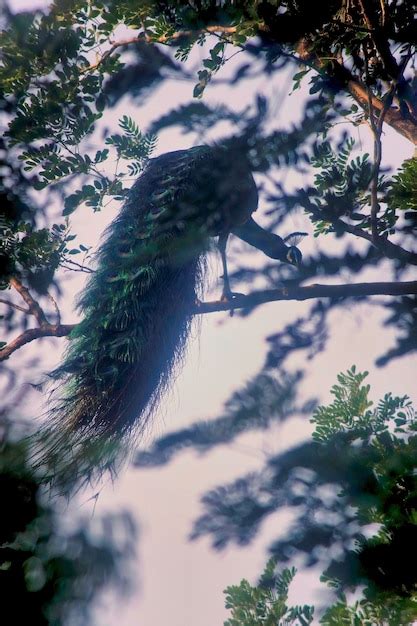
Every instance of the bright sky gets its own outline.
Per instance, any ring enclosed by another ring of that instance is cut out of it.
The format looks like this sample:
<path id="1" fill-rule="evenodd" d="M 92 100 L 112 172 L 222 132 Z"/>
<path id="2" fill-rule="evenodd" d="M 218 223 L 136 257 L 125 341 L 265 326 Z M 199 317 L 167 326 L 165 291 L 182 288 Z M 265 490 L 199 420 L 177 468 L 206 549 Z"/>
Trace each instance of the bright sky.
<path id="1" fill-rule="evenodd" d="M 128 470 L 114 484 L 104 489 L 96 506 L 96 515 L 109 509 L 118 511 L 124 508 L 134 512 L 140 526 L 138 573 L 135 593 L 124 603 L 107 596 L 98 620 L 101 626 L 217 626 L 227 618 L 222 591 L 227 585 L 238 583 L 242 577 L 255 581 L 264 567 L 267 546 L 279 533 L 280 519 L 269 520 L 253 544 L 245 549 L 231 548 L 221 553 L 212 552 L 206 540 L 189 543 L 187 537 L 193 521 L 200 514 L 199 497 L 210 488 L 261 467 L 267 450 L 282 450 L 308 433 L 310 426 L 300 419 L 281 427 L 275 427 L 263 435 L 247 435 L 234 445 L 220 448 L 204 457 L 187 452 L 163 469 L 146 471 Z M 157 419 L 148 440 L 198 420 L 217 416 L 230 394 L 257 372 L 263 363 L 265 352 L 265 337 L 281 329 L 285 323 L 306 311 L 306 303 L 276 303 L 263 306 L 247 319 L 218 314 L 207 316 L 202 320 L 200 336 L 192 341 L 184 369 Z M 383 345 L 392 344 L 393 337 L 387 329 L 381 330 L 381 316 L 372 306 L 347 307 L 334 315 L 329 343 L 325 352 L 307 364 L 308 376 L 303 391 L 326 400 L 337 373 L 355 363 L 361 370 L 368 369 L 375 400 L 388 391 L 401 395 L 414 393 L 416 359 L 405 358 L 379 371 L 372 363 Z M 104 120 L 107 126 L 116 125 L 118 117 L 124 114 L 133 116 L 142 128 L 168 109 L 191 99 L 193 83 L 171 83 L 165 85 L 139 108 L 126 100 Z M 226 103 L 239 109 L 253 101 L 257 92 L 275 97 L 289 88 L 278 80 L 260 76 L 257 80 L 233 89 L 226 86 L 208 88 L 205 103 Z M 73 227 L 83 243 L 94 244 L 111 215 L 111 211 L 96 216 L 83 209 L 74 214 Z M 396 165 L 412 153 L 412 146 L 387 129 L 385 151 L 391 164 Z M 79 276 L 67 282 L 61 305 L 64 323 L 73 321 L 72 305 L 81 280 Z M 174 132 L 163 134 L 158 145 L 158 153 L 190 146 L 191 137 Z M 312 598 L 311 580 L 301 577 L 293 588 L 297 603 L 309 602 Z M 301 103 L 298 96 L 293 96 L 279 112 L 280 120 L 292 119 L 293 112 Z M 55 353 L 49 350 L 41 366 L 47 371 L 63 346 L 60 339 L 53 343 Z M 11 4 L 20 10 L 46 3 L 16 0 Z M 304 224 L 302 215 L 293 218 L 289 231 L 300 229 Z M 303 249 L 308 252 L 325 243 L 310 238 Z M 220 273 L 218 260 L 214 259 L 212 274 L 217 277 Z M 367 141 L 366 130 L 357 130 L 363 143 Z M 90 503 L 79 509 L 88 514 Z"/>

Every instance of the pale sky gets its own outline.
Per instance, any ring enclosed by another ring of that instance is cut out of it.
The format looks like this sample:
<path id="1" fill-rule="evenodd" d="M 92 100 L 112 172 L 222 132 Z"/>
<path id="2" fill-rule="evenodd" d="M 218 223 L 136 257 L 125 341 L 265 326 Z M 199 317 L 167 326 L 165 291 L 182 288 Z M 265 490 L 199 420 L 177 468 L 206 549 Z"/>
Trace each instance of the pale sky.
<path id="1" fill-rule="evenodd" d="M 268 544 L 278 535 L 282 519 L 269 519 L 252 545 L 245 549 L 230 548 L 220 553 L 213 552 L 206 539 L 191 543 L 186 540 L 193 521 L 201 512 L 198 499 L 207 490 L 260 467 L 266 459 L 266 452 L 282 450 L 310 433 L 310 425 L 299 419 L 261 434 L 246 435 L 230 446 L 222 446 L 202 458 L 188 451 L 160 470 L 126 470 L 113 485 L 103 488 L 94 513 L 125 508 L 134 513 L 140 525 L 138 575 L 134 595 L 121 603 L 110 596 L 103 599 L 103 610 L 98 613 L 99 626 L 219 626 L 230 615 L 224 608 L 223 588 L 244 578 L 256 581 L 265 564 Z M 225 400 L 255 374 L 263 364 L 266 348 L 264 337 L 280 330 L 287 322 L 306 311 L 308 304 L 291 302 L 266 304 L 245 320 L 222 313 L 206 316 L 202 321 L 200 334 L 194 333 L 184 369 L 156 419 L 148 440 L 202 419 L 219 416 Z M 326 350 L 306 366 L 308 375 L 303 387 L 305 394 L 315 395 L 326 401 L 337 373 L 355 363 L 360 370 L 369 369 L 374 400 L 388 391 L 401 395 L 415 395 L 415 358 L 403 358 L 383 369 L 376 369 L 373 364 L 383 345 L 391 345 L 394 340 L 390 330 L 381 329 L 381 313 L 373 307 L 362 305 L 355 307 L 347 305 L 344 309 L 333 314 L 330 337 Z M 142 128 L 176 104 L 188 102 L 192 95 L 192 83 L 170 83 L 165 84 L 140 108 L 125 100 L 103 120 L 106 125 L 115 125 L 122 114 L 133 116 Z M 253 101 L 257 91 L 275 97 L 288 87 L 281 78 L 261 77 L 236 88 L 208 86 L 204 100 L 208 104 L 225 102 L 239 109 Z M 83 207 L 74 215 L 73 228 L 82 243 L 93 244 L 112 215 L 112 210 L 100 215 L 94 215 Z M 412 154 L 412 146 L 387 128 L 384 150 L 385 163 L 396 165 Z M 76 320 L 72 311 L 75 295 L 81 285 L 80 276 L 66 282 L 65 296 L 60 303 L 64 323 Z M 158 145 L 157 153 L 190 146 L 192 137 L 172 131 L 162 135 Z M 293 596 L 297 603 L 311 603 L 314 593 L 311 577 L 299 577 L 294 585 Z M 41 366 L 47 371 L 58 358 L 64 340 L 50 341 Z M 281 121 L 292 119 L 293 111 L 302 106 L 298 95 L 286 100 L 280 112 Z M 305 253 L 325 245 L 327 240 L 310 238 L 302 248 Z M 303 215 L 295 215 L 288 231 L 305 228 Z M 12 4 L 22 10 L 34 6 L 34 2 L 16 0 Z M 212 261 L 212 276 L 221 274 L 218 258 Z M 369 140 L 365 129 L 356 130 L 364 144 Z M 92 504 L 80 504 L 80 511 L 88 514 Z M 302 357 L 298 356 L 289 362 L 295 367 Z M 379 268 L 378 280 L 384 279 Z M 334 283 L 345 282 L 335 277 Z M 36 6 L 46 5 L 40 0 Z M 262 224 L 261 209 L 258 218 Z"/>

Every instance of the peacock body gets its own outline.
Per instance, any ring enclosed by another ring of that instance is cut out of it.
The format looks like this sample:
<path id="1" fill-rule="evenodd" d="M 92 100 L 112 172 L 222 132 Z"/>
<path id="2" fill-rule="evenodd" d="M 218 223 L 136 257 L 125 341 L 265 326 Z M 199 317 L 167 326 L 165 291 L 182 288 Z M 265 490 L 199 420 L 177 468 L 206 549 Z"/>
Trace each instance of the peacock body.
<path id="1" fill-rule="evenodd" d="M 258 203 L 257 188 L 245 155 L 233 153 L 220 146 L 198 146 L 190 149 L 167 153 L 150 160 L 146 168 L 133 186 L 126 202 L 117 219 L 110 225 L 96 257 L 97 268 L 80 297 L 78 307 L 83 317 L 72 334 L 70 344 L 62 363 L 50 376 L 58 383 L 53 391 L 50 418 L 43 434 L 43 444 L 49 464 L 61 483 L 73 483 L 99 475 L 119 458 L 120 444 L 143 432 L 163 392 L 169 385 L 174 367 L 181 359 L 190 328 L 192 311 L 201 285 L 204 271 L 204 258 L 211 237 L 228 235 L 231 231 L 275 258 L 290 262 L 286 257 L 289 249 L 280 237 L 264 231 L 250 218 Z"/>

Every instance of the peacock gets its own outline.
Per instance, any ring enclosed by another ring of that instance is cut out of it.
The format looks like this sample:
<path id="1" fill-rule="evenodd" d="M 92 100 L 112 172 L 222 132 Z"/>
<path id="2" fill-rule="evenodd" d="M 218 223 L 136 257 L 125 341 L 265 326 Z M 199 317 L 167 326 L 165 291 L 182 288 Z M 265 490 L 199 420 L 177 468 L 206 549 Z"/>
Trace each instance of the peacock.
<path id="1" fill-rule="evenodd" d="M 223 262 L 224 279 L 223 298 L 232 298 L 226 263 L 226 242 L 230 233 L 261 250 L 271 258 L 297 266 L 303 257 L 298 247 L 287 245 L 282 238 L 261 228 L 251 217 L 258 205 L 258 193 L 248 158 L 243 150 L 233 150 L 224 145 L 200 145 L 186 150 L 173 151 L 151 159 L 133 186 L 119 215 L 108 228 L 96 256 L 96 268 L 77 303 L 83 318 L 73 331 L 63 362 L 49 375 L 54 382 L 47 424 L 43 429 L 42 444 L 54 475 L 65 482 L 89 479 L 115 467 L 128 446 L 121 445 L 136 439 L 145 429 L 184 354 L 194 308 L 204 279 L 205 259 L 212 238 L 217 237 Z"/>

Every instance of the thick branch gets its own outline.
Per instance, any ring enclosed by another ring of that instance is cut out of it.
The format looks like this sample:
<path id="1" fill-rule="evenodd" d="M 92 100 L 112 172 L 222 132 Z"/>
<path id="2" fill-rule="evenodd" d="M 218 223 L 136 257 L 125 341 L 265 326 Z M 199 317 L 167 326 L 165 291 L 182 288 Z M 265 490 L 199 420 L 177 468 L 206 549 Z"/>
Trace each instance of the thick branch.
<path id="1" fill-rule="evenodd" d="M 415 145 L 417 145 L 417 127 L 412 120 L 403 118 L 402 113 L 397 109 L 391 108 L 387 110 L 384 121 L 400 134 L 410 141 Z M 366 109 L 367 101 L 367 90 L 365 85 L 359 81 L 350 78 L 347 82 L 346 86 L 349 93 L 358 103 L 363 109 Z M 374 96 L 372 96 L 372 106 L 380 113 L 383 111 L 384 104 L 381 100 Z M 342 72 L 340 71 L 341 74 L 350 73 L 344 67 Z"/>
<path id="2" fill-rule="evenodd" d="M 46 324 L 38 328 L 28 329 L 22 333 L 0 350 L 0 362 L 9 358 L 11 354 L 23 346 L 37 339 L 44 337 L 61 337 L 69 335 L 75 326 L 76 325 Z"/>
<path id="3" fill-rule="evenodd" d="M 26 314 L 30 314 L 30 311 L 21 306 L 18 305 L 13 302 L 6 299 L 0 298 L 0 303 L 8 306 L 15 309 L 20 311 Z"/>
<path id="4" fill-rule="evenodd" d="M 247 296 L 241 295 L 235 296 L 232 302 L 217 301 L 207 302 L 202 302 L 196 305 L 193 313 L 202 314 L 244 308 L 251 308 L 268 302 L 281 301 L 302 301 L 317 298 L 335 298 L 360 297 L 378 295 L 417 295 L 417 281 L 401 282 L 383 282 L 330 285 L 315 284 L 303 287 L 287 287 L 269 290 L 256 291 Z"/>
<path id="5" fill-rule="evenodd" d="M 295 60 L 308 65 L 320 73 L 324 71 L 339 81 L 347 91 L 365 111 L 369 110 L 369 93 L 366 85 L 361 81 L 357 80 L 347 68 L 333 59 L 331 65 L 324 59 L 319 58 L 316 54 L 311 51 L 307 43 L 303 39 L 300 43 L 297 49 L 298 57 L 294 55 Z M 412 119 L 404 118 L 398 109 L 390 108 L 384 112 L 384 121 L 393 128 L 400 134 L 417 146 L 417 126 Z M 372 94 L 371 97 L 371 105 L 375 112 L 381 115 L 386 105 L 382 100 Z"/>
<path id="6" fill-rule="evenodd" d="M 417 280 L 407 282 L 383 282 L 330 285 L 315 284 L 303 287 L 287 287 L 253 292 L 247 296 L 241 295 L 235 296 L 231 302 L 219 301 L 200 302 L 191 310 L 191 315 L 198 315 L 216 312 L 233 310 L 243 308 L 252 308 L 268 302 L 283 301 L 302 301 L 317 298 L 333 298 L 360 297 L 379 295 L 390 295 L 394 296 L 409 295 L 417 295 Z M 41 327 L 27 330 L 13 340 L 0 350 L 0 362 L 6 360 L 10 355 L 21 347 L 37 339 L 44 337 L 59 337 L 68 336 L 76 326 L 75 324 L 46 324 Z"/>

